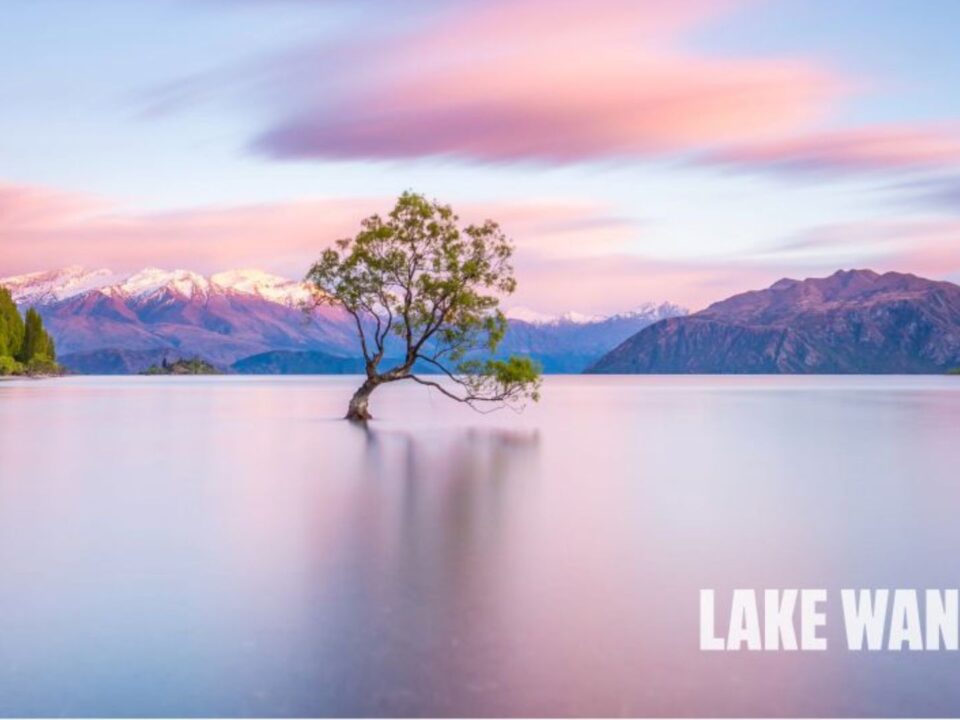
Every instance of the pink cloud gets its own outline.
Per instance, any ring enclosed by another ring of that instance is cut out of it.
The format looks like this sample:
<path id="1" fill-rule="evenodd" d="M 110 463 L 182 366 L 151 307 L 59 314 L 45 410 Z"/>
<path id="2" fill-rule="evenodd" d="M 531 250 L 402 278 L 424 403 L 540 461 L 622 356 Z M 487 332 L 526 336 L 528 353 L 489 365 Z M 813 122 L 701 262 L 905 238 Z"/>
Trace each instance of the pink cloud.
<path id="1" fill-rule="evenodd" d="M 939 278 L 960 273 L 960 220 L 953 218 L 936 219 L 859 221 L 826 225 L 812 229 L 796 240 L 784 246 L 788 256 L 796 249 L 817 261 L 832 260 L 836 264 L 837 258 L 869 265 L 873 270 L 909 272 Z"/>
<path id="2" fill-rule="evenodd" d="M 138 270 L 146 266 L 179 267 L 205 272 L 242 267 L 259 267 L 293 277 L 300 277 L 325 246 L 356 231 L 362 218 L 374 212 L 386 212 L 392 204 L 392 198 L 321 198 L 271 204 L 192 208 L 173 212 L 147 213 L 127 210 L 103 199 L 35 187 L 0 184 L 0 277 L 75 264 L 124 271 Z M 479 222 L 491 216 L 517 241 L 521 253 L 546 258 L 573 258 L 614 251 L 635 236 L 636 224 L 611 213 L 608 207 L 591 202 L 532 201 L 493 203 L 457 203 L 463 222 Z"/>
<path id="3" fill-rule="evenodd" d="M 893 126 L 886 125 L 807 135 L 770 142 L 746 144 L 721 151 L 712 156 L 715 161 L 743 168 L 785 173 L 842 174 L 880 171 L 915 170 L 950 167 L 960 164 L 960 128 L 943 125 Z"/>
<path id="4" fill-rule="evenodd" d="M 561 312 L 572 309 L 581 312 L 598 314 L 629 310 L 646 301 L 671 301 L 695 310 L 735 293 L 768 285 L 798 269 L 785 263 L 756 263 L 725 260 L 677 261 L 623 254 L 576 259 L 564 258 L 521 257 L 517 263 L 517 274 L 521 281 L 515 295 L 510 298 L 510 304 L 550 312 Z"/>
<path id="5" fill-rule="evenodd" d="M 0 182 L 0 238 L 6 229 L 13 228 L 28 229 L 35 226 L 44 227 L 75 223 L 86 215 L 104 210 L 108 204 L 92 196 L 75 193 L 68 193 L 41 187 L 18 185 Z"/>
<path id="6" fill-rule="evenodd" d="M 626 251 L 644 231 L 644 225 L 618 217 L 602 204 L 583 202 L 533 201 L 509 203 L 457 203 L 457 208 L 466 223 L 494 217 L 517 243 L 515 262 L 520 288 L 508 303 L 548 312 L 578 311 L 599 313 L 626 310 L 648 300 L 669 300 L 696 309 L 737 292 L 766 286 L 784 276 L 802 277 L 826 275 L 841 267 L 869 266 L 877 270 L 907 271 L 940 278 L 960 272 L 960 222 L 953 220 L 848 223 L 815 228 L 801 238 L 761 254 L 734 257 L 675 260 L 639 256 Z M 321 250 L 337 238 L 352 234 L 363 216 L 389 209 L 390 198 L 322 198 L 275 204 L 192 208 L 174 212 L 146 213 L 126 210 L 105 200 L 40 188 L 0 184 L 0 277 L 75 264 L 130 272 L 148 266 L 190 269 L 208 273 L 232 268 L 255 267 L 299 278 Z"/>
<path id="7" fill-rule="evenodd" d="M 174 212 L 146 213 L 127 210 L 105 200 L 46 189 L 6 184 L 0 188 L 0 244 L 4 251 L 0 260 L 0 277 L 75 264 L 130 272 L 148 266 L 190 269 L 208 273 L 237 267 L 258 267 L 292 277 L 300 277 L 322 249 L 338 238 L 354 233 L 362 216 L 389 209 L 391 198 L 325 198 L 273 204 L 192 208 Z M 456 204 L 465 223 L 495 217 L 517 244 L 516 264 L 520 289 L 509 305 L 528 305 L 551 313 L 573 309 L 600 312 L 626 309 L 651 299 L 667 299 L 688 303 L 715 298 L 727 285 L 712 286 L 722 274 L 740 276 L 744 273 L 705 265 L 674 263 L 628 256 L 622 249 L 643 227 L 617 216 L 600 203 L 544 201 Z M 729 286 L 738 285 L 731 276 Z"/>
<path id="8" fill-rule="evenodd" d="M 813 230 L 802 245 L 803 255 L 794 252 L 801 244 L 786 245 L 785 250 L 737 257 L 672 260 L 623 254 L 612 254 L 575 259 L 534 256 L 523 258 L 517 263 L 518 276 L 523 280 L 511 301 L 515 305 L 553 310 L 573 307 L 583 312 L 600 313 L 631 308 L 643 300 L 669 300 L 697 311 L 716 301 L 747 290 L 765 288 L 784 277 L 801 278 L 827 276 L 838 269 L 867 267 L 879 272 L 909 272 L 936 279 L 960 278 L 960 221 L 952 220 L 913 222 L 866 222 L 827 226 Z"/>
<path id="9" fill-rule="evenodd" d="M 816 122 L 847 84 L 826 68 L 802 59 L 703 56 L 682 48 L 686 35 L 722 13 L 731 3 L 681 1 L 657 4 L 624 0 L 599 0 L 589 3 L 561 0 L 493 1 L 462 4 L 430 25 L 397 37 L 364 42 L 361 46 L 303 54 L 279 68 L 275 82 L 287 86 L 289 111 L 255 142 L 257 149 L 272 156 L 295 158 L 405 158 L 421 156 L 456 156 L 481 161 L 535 160 L 556 163 L 683 151 L 795 131 Z M 331 74 L 330 67 L 343 67 L 346 78 Z"/>
<path id="10" fill-rule="evenodd" d="M 109 203 L 76 195 L 8 185 L 0 187 L 0 217 L 7 219 L 0 227 L 0 242 L 4 250 L 0 263 L 0 276 L 73 264 L 131 270 L 155 265 L 212 271 L 229 267 L 261 265 L 266 257 L 271 266 L 292 269 L 296 261 L 304 263 L 297 273 L 304 271 L 310 251 L 351 230 L 370 206 L 359 201 L 323 200 L 257 206 L 215 207 L 160 213 L 131 212 Z"/>

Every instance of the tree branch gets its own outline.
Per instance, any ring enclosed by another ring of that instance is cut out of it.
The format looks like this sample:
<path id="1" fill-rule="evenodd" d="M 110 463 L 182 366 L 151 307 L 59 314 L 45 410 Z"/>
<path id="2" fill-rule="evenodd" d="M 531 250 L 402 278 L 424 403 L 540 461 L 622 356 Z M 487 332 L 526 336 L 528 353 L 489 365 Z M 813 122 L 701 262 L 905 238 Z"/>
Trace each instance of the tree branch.
<path id="1" fill-rule="evenodd" d="M 515 396 L 513 392 L 509 391 L 489 396 L 479 395 L 471 393 L 461 396 L 451 392 L 439 383 L 432 381 L 426 380 L 414 374 L 408 374 L 399 379 L 410 379 L 420 384 L 430 386 L 435 388 L 448 397 L 463 403 L 471 404 L 475 402 L 480 402 L 503 403 Z M 457 381 L 462 387 L 464 383 Z"/>
<path id="2" fill-rule="evenodd" d="M 343 307 L 354 319 L 357 329 L 365 362 L 369 366 L 372 359 L 369 353 L 366 338 L 359 315 L 356 311 L 344 305 Z"/>

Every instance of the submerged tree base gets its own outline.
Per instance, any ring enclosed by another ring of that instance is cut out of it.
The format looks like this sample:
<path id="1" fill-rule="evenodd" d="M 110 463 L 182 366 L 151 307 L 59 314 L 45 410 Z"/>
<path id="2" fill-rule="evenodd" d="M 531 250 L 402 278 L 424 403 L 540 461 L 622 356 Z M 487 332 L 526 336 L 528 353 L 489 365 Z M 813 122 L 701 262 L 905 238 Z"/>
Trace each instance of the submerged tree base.
<path id="1" fill-rule="evenodd" d="M 345 419 L 356 422 L 365 422 L 373 418 L 368 408 L 370 395 L 376 387 L 378 383 L 368 378 L 355 393 L 351 399 L 349 404 L 347 413 Z"/>

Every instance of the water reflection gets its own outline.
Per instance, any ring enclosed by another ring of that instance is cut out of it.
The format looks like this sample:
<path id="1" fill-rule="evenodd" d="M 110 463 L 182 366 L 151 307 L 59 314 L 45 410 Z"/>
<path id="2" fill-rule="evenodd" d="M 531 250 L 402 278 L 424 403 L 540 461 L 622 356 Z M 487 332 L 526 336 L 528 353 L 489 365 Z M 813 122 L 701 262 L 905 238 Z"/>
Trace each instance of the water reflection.
<path id="1" fill-rule="evenodd" d="M 841 651 L 835 626 L 827 654 L 704 655 L 697 650 L 697 590 L 701 587 L 956 587 L 956 504 L 960 386 L 941 378 L 550 378 L 542 405 L 523 415 L 480 416 L 428 394 L 398 389 L 377 398 L 378 421 L 365 430 L 338 420 L 351 380 L 340 378 L 88 379 L 0 385 L 0 715 L 734 715 L 955 714 L 960 707 L 952 654 L 855 655 Z"/>
<path id="2" fill-rule="evenodd" d="M 323 533 L 336 539 L 314 558 L 316 572 L 311 583 L 314 634 L 307 663 L 323 681 L 320 694 L 316 685 L 305 688 L 301 702 L 309 711 L 342 714 L 421 714 L 426 706 L 434 713 L 458 714 L 467 706 L 481 710 L 497 697 L 498 651 L 508 630 L 499 619 L 504 601 L 496 576 L 509 559 L 512 512 L 516 511 L 537 459 L 537 438 L 528 433 L 488 430 L 439 430 L 423 438 L 407 432 L 372 429 L 364 435 L 363 462 L 337 509 L 323 508 L 317 510 L 316 525 L 322 528 L 334 514 L 337 525 Z"/>

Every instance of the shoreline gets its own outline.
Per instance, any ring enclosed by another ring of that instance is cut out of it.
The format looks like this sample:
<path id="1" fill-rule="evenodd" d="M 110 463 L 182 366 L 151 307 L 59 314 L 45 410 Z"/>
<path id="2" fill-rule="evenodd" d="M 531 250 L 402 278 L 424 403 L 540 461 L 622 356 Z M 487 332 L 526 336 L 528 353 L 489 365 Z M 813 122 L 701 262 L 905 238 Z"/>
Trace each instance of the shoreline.
<path id="1" fill-rule="evenodd" d="M 0 376 L 0 381 L 26 379 L 35 380 L 52 379 L 65 377 L 68 375 L 62 374 L 41 374 L 37 375 L 4 375 Z"/>

